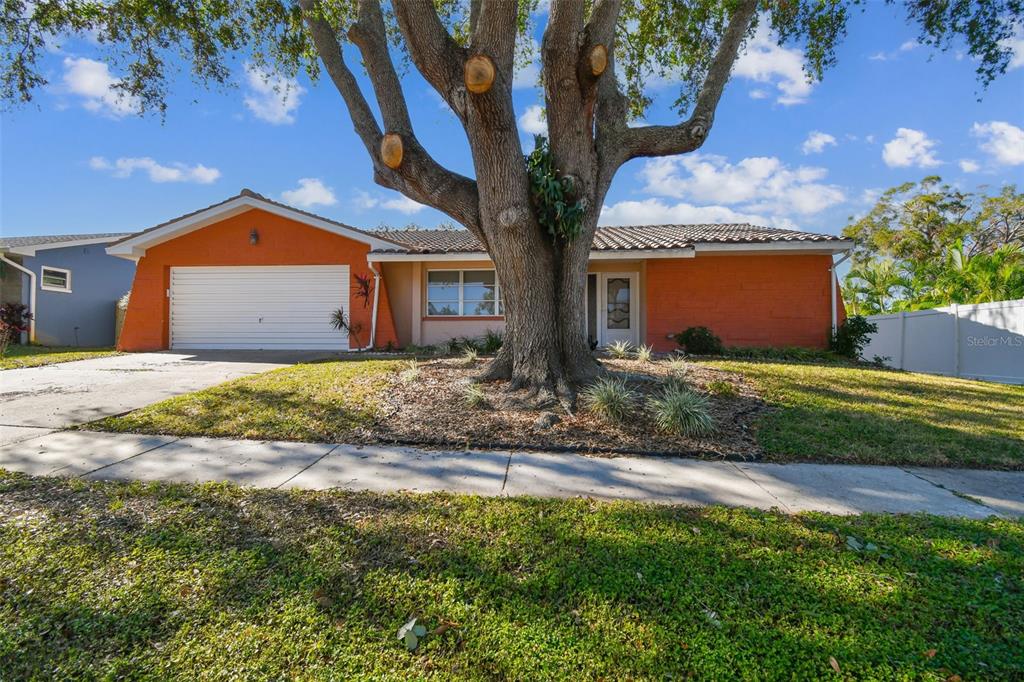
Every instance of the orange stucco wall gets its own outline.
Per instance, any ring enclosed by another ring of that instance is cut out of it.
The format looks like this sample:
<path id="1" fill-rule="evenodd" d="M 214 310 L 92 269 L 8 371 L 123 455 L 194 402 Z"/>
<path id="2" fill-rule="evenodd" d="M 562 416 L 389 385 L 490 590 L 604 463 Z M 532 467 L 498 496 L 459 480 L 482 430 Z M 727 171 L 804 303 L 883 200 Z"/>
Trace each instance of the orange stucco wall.
<path id="1" fill-rule="evenodd" d="M 826 348 L 831 321 L 829 255 L 771 255 L 699 256 L 689 259 L 652 259 L 647 262 L 646 279 L 647 342 L 660 351 L 670 351 L 678 346 L 669 337 L 691 326 L 706 326 L 722 339 L 726 346 L 796 346 Z M 842 300 L 837 287 L 839 321 L 845 318 Z"/>
<path id="2" fill-rule="evenodd" d="M 350 283 L 351 299 L 346 306 L 352 321 L 363 325 L 359 341 L 365 345 L 369 340 L 372 306 L 355 297 L 355 274 L 372 275 L 366 261 L 369 245 L 260 210 L 253 209 L 150 248 L 138 263 L 123 329 L 118 344 L 119 350 L 134 351 L 167 349 L 169 344 L 169 303 L 166 293 L 170 285 L 170 267 L 177 266 L 339 265 L 348 263 L 352 279 Z M 387 288 L 382 277 L 379 303 L 376 345 L 382 347 L 397 341 Z M 256 245 L 249 244 L 250 231 L 257 228 L 259 239 Z"/>

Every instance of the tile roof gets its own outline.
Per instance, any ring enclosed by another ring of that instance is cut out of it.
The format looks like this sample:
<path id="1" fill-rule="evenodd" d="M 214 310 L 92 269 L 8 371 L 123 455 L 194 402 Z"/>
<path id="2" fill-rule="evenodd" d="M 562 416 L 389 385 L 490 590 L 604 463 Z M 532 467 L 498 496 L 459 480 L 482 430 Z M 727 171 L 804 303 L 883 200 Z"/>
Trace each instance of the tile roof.
<path id="1" fill-rule="evenodd" d="M 598 251 L 649 250 L 685 248 L 701 243 L 750 244 L 781 242 L 828 242 L 843 241 L 843 237 L 745 224 L 670 224 L 666 225 L 654 225 L 599 227 L 596 231 L 593 248 Z M 413 253 L 467 253 L 484 251 L 479 241 L 467 230 L 450 228 L 434 229 L 405 228 L 378 230 L 371 232 L 385 240 L 400 244 Z M 399 253 L 403 249 L 393 249 Z"/>
<path id="2" fill-rule="evenodd" d="M 108 238 L 112 241 L 125 237 L 129 233 L 93 233 L 87 234 L 42 235 L 19 237 L 0 237 L 0 248 L 34 247 L 48 245 L 52 245 L 56 248 L 63 242 Z"/>
<path id="3" fill-rule="evenodd" d="M 138 232 L 117 236 L 122 237 L 115 243 L 120 243 L 132 238 L 155 231 L 166 226 L 227 204 L 242 197 L 247 197 L 303 215 L 314 219 L 323 221 L 367 236 L 387 240 L 386 236 L 381 236 L 380 231 L 363 230 L 341 222 L 273 200 L 248 188 L 242 188 L 239 193 L 228 198 L 210 205 L 173 218 Z M 402 247 L 396 246 L 396 251 L 400 251 Z"/>

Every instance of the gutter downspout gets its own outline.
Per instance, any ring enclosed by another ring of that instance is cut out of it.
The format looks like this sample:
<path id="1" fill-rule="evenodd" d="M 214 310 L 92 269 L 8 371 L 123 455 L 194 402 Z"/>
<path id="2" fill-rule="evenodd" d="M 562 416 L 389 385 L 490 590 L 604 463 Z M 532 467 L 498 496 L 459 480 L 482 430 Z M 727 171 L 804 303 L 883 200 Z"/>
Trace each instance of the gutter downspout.
<path id="1" fill-rule="evenodd" d="M 838 315 L 836 298 L 837 294 L 837 285 L 836 268 L 844 262 L 851 256 L 848 250 L 845 255 L 837 261 L 834 260 L 830 268 L 831 308 L 831 328 L 833 337 L 836 334 L 838 326 Z"/>
<path id="2" fill-rule="evenodd" d="M 371 327 L 369 343 L 366 347 L 359 349 L 361 351 L 372 351 L 375 346 L 379 300 L 379 296 L 381 279 L 381 275 L 374 266 L 374 263 L 368 260 L 367 264 L 374 275 L 374 289 L 373 302 L 371 316 Z"/>
<path id="3" fill-rule="evenodd" d="M 34 343 L 36 339 L 36 273 L 9 259 L 2 253 L 0 253 L 0 261 L 13 267 L 29 277 L 30 290 L 29 303 L 29 311 L 31 315 L 29 322 L 29 343 Z"/>

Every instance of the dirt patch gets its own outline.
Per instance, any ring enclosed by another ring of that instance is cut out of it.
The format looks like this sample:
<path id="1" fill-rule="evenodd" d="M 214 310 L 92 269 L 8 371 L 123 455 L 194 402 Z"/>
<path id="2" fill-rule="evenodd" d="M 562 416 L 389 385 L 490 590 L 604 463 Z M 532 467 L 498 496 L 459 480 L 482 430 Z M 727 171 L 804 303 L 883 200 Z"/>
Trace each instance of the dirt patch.
<path id="1" fill-rule="evenodd" d="M 767 408 L 750 383 L 740 375 L 689 362 L 686 368 L 685 380 L 694 388 L 709 395 L 716 427 L 714 434 L 704 438 L 685 438 L 659 432 L 640 401 L 631 420 L 621 424 L 610 424 L 582 408 L 570 415 L 556 403 L 540 410 L 524 401 L 523 395 L 508 391 L 505 381 L 479 385 L 483 399 L 479 407 L 468 406 L 465 393 L 485 361 L 481 360 L 468 367 L 463 359 L 439 359 L 420 362 L 416 371 L 393 375 L 386 399 L 387 408 L 367 436 L 372 440 L 454 447 L 568 450 L 596 454 L 663 454 L 751 460 L 759 459 L 762 453 L 754 436 L 754 421 Z M 665 361 L 643 363 L 633 360 L 601 359 L 611 375 L 621 377 L 644 398 L 660 390 L 672 371 Z M 723 381 L 735 387 L 733 396 L 710 395 L 706 386 Z M 537 424 L 542 412 L 554 412 L 560 419 L 546 429 Z"/>

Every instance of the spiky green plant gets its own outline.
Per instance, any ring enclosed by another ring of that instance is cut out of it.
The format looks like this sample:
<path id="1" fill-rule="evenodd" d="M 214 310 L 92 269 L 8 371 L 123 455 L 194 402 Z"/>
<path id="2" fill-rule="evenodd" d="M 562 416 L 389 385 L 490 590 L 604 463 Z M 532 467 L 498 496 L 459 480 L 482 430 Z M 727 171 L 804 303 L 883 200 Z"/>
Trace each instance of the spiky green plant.
<path id="1" fill-rule="evenodd" d="M 672 357 L 665 362 L 671 375 L 681 379 L 686 377 L 690 369 L 689 363 L 682 357 L 677 355 Z"/>
<path id="2" fill-rule="evenodd" d="M 462 355 L 463 362 L 466 367 L 474 367 L 478 358 L 478 352 L 476 349 L 467 347 L 464 351 Z"/>
<path id="3" fill-rule="evenodd" d="M 630 414 L 636 403 L 637 395 L 622 379 L 606 377 L 598 380 L 584 389 L 581 394 L 584 404 L 589 411 L 610 422 L 621 422 Z"/>
<path id="4" fill-rule="evenodd" d="M 410 383 L 416 380 L 420 374 L 420 368 L 416 359 L 412 359 L 405 362 L 405 367 L 399 374 L 399 379 L 405 383 Z"/>
<path id="5" fill-rule="evenodd" d="M 466 405 L 471 408 L 480 409 L 488 406 L 489 402 L 485 392 L 479 384 L 472 383 L 466 385 L 463 391 L 463 398 Z"/>
<path id="6" fill-rule="evenodd" d="M 648 399 L 648 407 L 659 430 L 673 434 L 691 437 L 697 437 L 710 434 L 714 429 L 714 421 L 710 413 L 710 406 L 707 398 L 683 386 L 669 384 L 660 393 Z"/>
<path id="7" fill-rule="evenodd" d="M 620 340 L 614 342 L 607 347 L 608 353 L 613 357 L 619 359 L 628 359 L 632 353 L 632 344 L 628 341 Z"/>
<path id="8" fill-rule="evenodd" d="M 640 345 L 635 352 L 635 359 L 642 363 L 648 363 L 652 360 L 653 350 L 653 346 L 647 345 Z"/>

